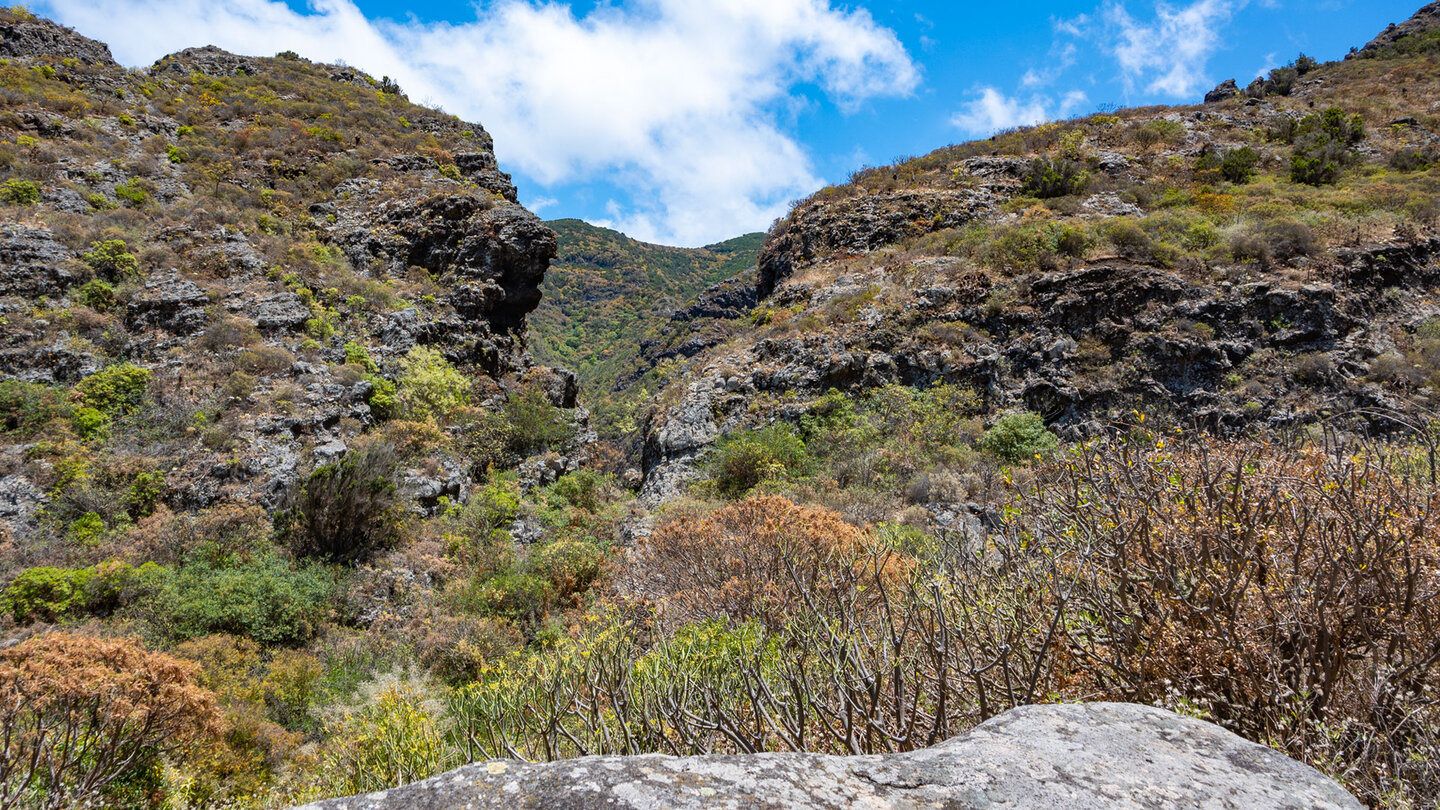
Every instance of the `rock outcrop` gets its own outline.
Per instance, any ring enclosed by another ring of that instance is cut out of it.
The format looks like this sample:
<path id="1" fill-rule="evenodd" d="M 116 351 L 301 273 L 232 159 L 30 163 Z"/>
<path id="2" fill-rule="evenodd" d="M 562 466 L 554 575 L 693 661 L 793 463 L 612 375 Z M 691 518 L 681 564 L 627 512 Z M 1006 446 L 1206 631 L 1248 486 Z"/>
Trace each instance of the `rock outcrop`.
<path id="1" fill-rule="evenodd" d="M 36 17 L 30 17 L 5 26 L 0 26 L 0 57 L 15 59 L 27 59 L 43 57 L 57 61 L 71 59 L 86 65 L 118 68 L 106 44 L 85 37 L 66 27 L 57 24 L 50 20 Z"/>
<path id="2" fill-rule="evenodd" d="M 1379 324 L 1424 323 L 1440 314 L 1429 287 L 1440 278 L 1439 239 L 1335 251 L 1317 282 L 1296 285 L 1275 280 L 1200 282 L 1180 272 L 1118 262 L 1033 274 L 1008 282 L 975 273 L 949 258 L 931 259 L 903 269 L 910 284 L 903 287 L 884 269 L 842 276 L 823 283 L 784 285 L 765 305 L 796 308 L 820 320 L 855 311 L 845 329 L 780 331 L 727 349 L 722 358 L 696 350 L 695 370 L 672 405 L 654 411 L 646 428 L 644 496 L 654 504 L 681 492 L 711 444 L 732 430 L 792 417 L 783 403 L 787 393 L 817 397 L 832 388 L 856 394 L 891 383 L 921 387 L 942 382 L 970 387 L 994 410 L 1021 409 L 1039 412 L 1061 433 L 1072 438 L 1095 435 L 1133 410 L 1184 412 L 1192 423 L 1223 434 L 1258 426 L 1278 428 L 1307 421 L 1317 407 L 1403 411 L 1379 368 L 1399 357 L 1393 338 Z"/>
<path id="3" fill-rule="evenodd" d="M 1358 810 L 1360 803 L 1324 775 L 1269 748 L 1248 742 L 1214 725 L 1145 706 L 1100 703 L 1080 705 L 1028 706 L 1000 715 L 965 734 L 928 749 L 901 754 L 847 757 L 798 754 L 674 758 L 665 756 L 595 757 L 544 764 L 504 761 L 476 763 L 425 781 L 380 793 L 310 805 L 307 810 L 433 810 L 499 808 L 682 810 L 689 808 L 946 808 L 953 810 L 1004 808 L 1136 808 L 1266 810 Z"/>
<path id="4" fill-rule="evenodd" d="M 1204 104 L 1214 104 L 1229 100 L 1238 97 L 1241 92 L 1235 79 L 1227 79 L 1204 96 Z"/>
<path id="5" fill-rule="evenodd" d="M 72 257 L 71 251 L 56 240 L 51 231 L 10 223 L 0 226 L 0 298 L 12 296 L 27 298 L 58 297 L 76 279 L 68 266 Z"/>
<path id="6" fill-rule="evenodd" d="M 289 53 L 273 57 L 237 55 L 212 46 L 187 49 L 161 59 L 146 73 L 121 70 L 105 45 L 13 8 L 0 12 L 0 57 L 36 67 L 47 84 L 40 104 L 23 93 L 12 100 L 4 125 L 31 138 L 14 160 L 30 163 L 38 198 L 23 206 L 24 218 L 0 226 L 0 310 L 8 325 L 0 340 L 0 378 L 67 387 L 121 360 L 145 367 L 155 380 L 153 416 L 212 409 L 204 431 L 169 422 L 158 431 L 166 460 L 166 504 L 179 512 L 233 503 L 274 507 L 310 467 L 336 461 L 387 414 L 371 409 L 376 375 L 393 381 L 416 346 L 433 347 L 475 382 L 475 403 L 496 407 L 534 366 L 524 335 L 556 244 L 554 233 L 517 202 L 515 187 L 497 165 L 491 137 L 480 125 L 409 103 L 396 86 L 345 66 L 318 64 Z M 404 477 L 401 492 L 419 512 L 432 511 L 440 497 L 462 502 L 473 459 L 456 459 Z M 124 217 L 123 270 L 98 270 L 84 258 L 102 229 L 74 225 L 76 215 Z M 35 519 L 26 490 L 12 480 L 0 495 L 0 521 L 27 542 L 53 527 Z M 582 421 L 572 379 L 559 372 L 545 392 Z M 46 463 L 22 457 L 18 466 L 43 481 Z"/>
<path id="7" fill-rule="evenodd" d="M 946 228 L 958 227 L 992 210 L 997 198 L 983 191 L 921 193 L 905 191 L 830 202 L 815 202 L 796 209 L 784 224 L 772 230 L 758 260 L 757 290 L 760 298 L 767 297 L 798 268 L 827 253 L 865 253 L 903 238 Z"/>

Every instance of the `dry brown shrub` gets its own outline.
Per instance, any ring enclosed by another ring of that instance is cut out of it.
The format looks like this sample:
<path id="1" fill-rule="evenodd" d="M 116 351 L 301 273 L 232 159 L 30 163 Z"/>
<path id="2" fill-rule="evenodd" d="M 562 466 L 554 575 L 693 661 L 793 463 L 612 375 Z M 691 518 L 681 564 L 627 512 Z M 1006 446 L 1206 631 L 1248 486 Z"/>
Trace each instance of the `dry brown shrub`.
<path id="1" fill-rule="evenodd" d="M 1090 448 L 1050 470 L 1020 510 L 1038 517 L 1038 534 L 1068 539 L 1045 544 L 1065 557 L 1065 577 L 1074 584 L 1051 595 L 1068 618 L 1056 637 L 1057 673 L 1078 696 L 1096 696 L 1163 704 L 1187 703 L 1248 738 L 1272 744 L 1343 779 L 1351 789 L 1375 802 L 1401 784 L 1418 796 L 1440 790 L 1440 704 L 1435 685 L 1440 669 L 1440 491 L 1423 453 L 1369 448 L 1292 450 L 1263 443 L 1225 443 L 1199 439 L 1177 449 L 1116 443 Z"/>
<path id="2" fill-rule="evenodd" d="M 107 786 L 137 769 L 219 735 L 222 725 L 214 694 L 198 685 L 199 667 L 166 654 L 149 652 L 134 642 L 57 632 L 33 638 L 0 653 L 0 739 L 5 746 L 0 762 L 0 807 L 9 808 L 24 803 L 47 808 L 81 806 L 100 800 Z"/>
<path id="3" fill-rule="evenodd" d="M 418 634 L 416 649 L 419 660 L 432 674 L 449 683 L 467 683 L 475 680 L 485 666 L 523 647 L 524 638 L 510 622 L 495 618 L 436 615 L 428 618 L 418 626 L 410 629 Z"/>
<path id="4" fill-rule="evenodd" d="M 662 602 L 667 612 L 680 621 L 722 617 L 736 623 L 754 618 L 776 628 L 809 603 L 844 603 L 859 585 L 857 573 L 867 555 L 863 532 L 830 510 L 796 504 L 779 496 L 758 496 L 723 508 L 697 520 L 677 520 L 663 524 L 637 547 L 622 577 L 625 589 Z"/>

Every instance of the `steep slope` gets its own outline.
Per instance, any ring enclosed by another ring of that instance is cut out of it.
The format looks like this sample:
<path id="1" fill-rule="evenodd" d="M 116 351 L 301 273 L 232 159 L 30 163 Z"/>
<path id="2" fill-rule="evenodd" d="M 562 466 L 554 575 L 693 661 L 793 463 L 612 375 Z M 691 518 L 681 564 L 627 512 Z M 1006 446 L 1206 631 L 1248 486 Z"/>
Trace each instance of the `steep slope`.
<path id="1" fill-rule="evenodd" d="M 1434 405 L 1440 300 L 1435 297 L 1440 146 L 1434 17 L 1429 9 L 1347 61 L 1320 65 L 1304 59 L 1207 106 L 1127 110 L 1012 131 L 855 176 L 798 204 L 769 234 L 758 261 L 758 308 L 742 316 L 762 327 L 740 331 L 687 361 L 688 373 L 665 392 L 647 427 L 646 494 L 654 502 L 678 491 L 717 436 L 803 414 L 806 402 L 833 388 L 857 397 L 886 385 L 957 385 L 971 392 L 990 421 L 1006 411 L 1035 411 L 1064 436 L 1094 436 L 1148 414 L 1224 432 L 1302 425 L 1344 414 L 1417 414 Z"/>
<path id="2" fill-rule="evenodd" d="M 501 401 L 517 376 L 529 373 L 524 332 L 555 245 L 554 234 L 515 202 L 515 188 L 496 166 L 489 135 L 480 127 L 409 103 L 395 86 L 346 67 L 312 64 L 293 55 L 252 59 L 205 47 L 168 56 L 146 72 L 126 71 L 112 61 L 105 46 L 22 12 L 0 14 L 5 50 L 3 115 L 6 224 L 1 252 L 8 327 L 0 346 L 0 370 L 10 382 L 12 442 L 45 438 L 45 449 L 14 457 L 9 483 L 19 490 L 51 493 L 13 515 L 30 555 L 45 545 L 40 538 L 90 514 L 112 527 L 166 504 L 181 511 L 228 503 L 276 506 L 308 466 L 341 457 L 347 445 L 403 410 L 393 387 L 416 347 L 438 347 L 442 364 L 466 370 L 474 402 Z M 70 477 L 105 479 L 122 459 L 125 468 L 164 475 L 157 502 L 127 514 L 76 501 L 58 469 L 79 464 Z M 442 482 L 417 484 L 433 501 L 435 486 L 458 498 L 475 460 L 449 450 Z M 132 375 L 128 401 L 85 394 L 86 380 L 119 368 Z M 573 407 L 573 392 L 561 381 L 555 402 Z M 53 414 L 35 413 L 32 399 L 53 403 Z M 65 418 L 67 391 L 69 400 L 87 406 Z"/>
<path id="3" fill-rule="evenodd" d="M 620 426 L 633 421 L 636 397 L 617 397 L 617 380 L 633 380 L 649 367 L 639 355 L 656 337 L 651 334 L 679 304 L 690 300 L 706 286 L 731 277 L 753 265 L 764 235 L 755 233 L 695 250 L 642 243 L 615 231 L 568 218 L 545 223 L 557 234 L 558 253 L 542 287 L 543 299 L 531 319 L 535 337 L 534 350 L 539 360 L 575 369 L 588 406 L 594 410 L 596 426 L 602 435 L 613 439 L 627 431 Z"/>

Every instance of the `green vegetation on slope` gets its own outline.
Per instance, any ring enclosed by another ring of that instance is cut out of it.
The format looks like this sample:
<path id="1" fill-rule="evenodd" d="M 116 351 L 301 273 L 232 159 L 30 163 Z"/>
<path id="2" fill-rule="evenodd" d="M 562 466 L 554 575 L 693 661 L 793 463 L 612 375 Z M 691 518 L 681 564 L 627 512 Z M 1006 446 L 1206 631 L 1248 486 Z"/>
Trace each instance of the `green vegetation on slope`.
<path id="1" fill-rule="evenodd" d="M 541 304 L 531 317 L 536 356 L 544 362 L 570 367 L 578 373 L 588 402 L 603 399 L 611 382 L 627 370 L 648 330 L 676 307 L 690 300 L 706 286 L 737 275 L 753 265 L 765 235 L 758 232 L 694 250 L 641 243 L 618 232 L 573 219 L 563 219 L 546 223 L 558 236 L 559 252 L 546 275 Z"/>

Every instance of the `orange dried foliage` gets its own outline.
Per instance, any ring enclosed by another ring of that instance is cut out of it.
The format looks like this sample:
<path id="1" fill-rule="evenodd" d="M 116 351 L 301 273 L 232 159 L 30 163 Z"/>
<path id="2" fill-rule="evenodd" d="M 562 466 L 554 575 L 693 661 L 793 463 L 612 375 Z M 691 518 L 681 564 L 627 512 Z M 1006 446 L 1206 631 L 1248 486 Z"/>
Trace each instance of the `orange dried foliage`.
<path id="1" fill-rule="evenodd" d="M 863 532 L 828 509 L 799 505 L 779 496 L 758 496 L 718 510 L 706 517 L 666 522 L 640 544 L 622 576 L 624 589 L 661 600 L 677 619 L 725 618 L 736 622 L 756 618 L 774 629 L 809 602 L 814 606 L 850 603 L 867 579 L 890 577 L 901 563 L 875 567 Z"/>
<path id="2" fill-rule="evenodd" d="M 58 632 L 32 638 L 0 653 L 0 740 L 5 746 L 0 762 L 0 808 L 8 809 L 23 801 L 57 808 L 85 804 L 102 795 L 107 786 L 142 766 L 218 735 L 223 729 L 214 695 L 198 685 L 199 667 L 165 654 L 148 651 L 134 642 Z"/>

